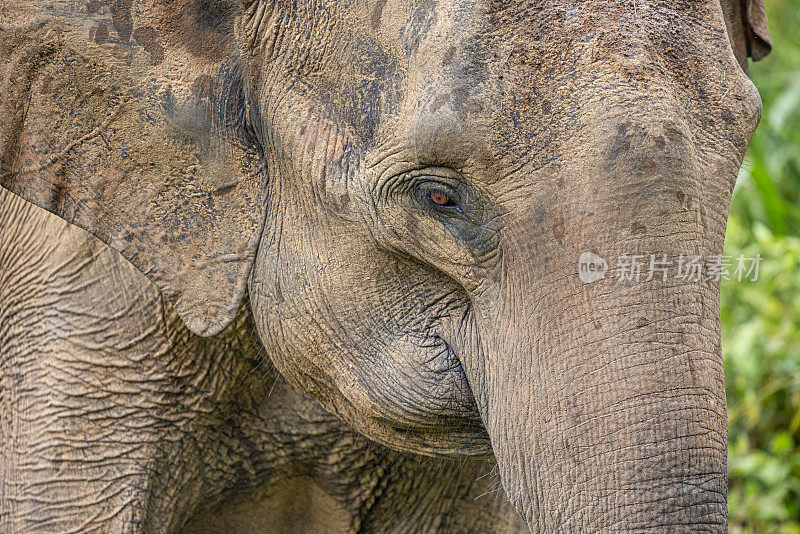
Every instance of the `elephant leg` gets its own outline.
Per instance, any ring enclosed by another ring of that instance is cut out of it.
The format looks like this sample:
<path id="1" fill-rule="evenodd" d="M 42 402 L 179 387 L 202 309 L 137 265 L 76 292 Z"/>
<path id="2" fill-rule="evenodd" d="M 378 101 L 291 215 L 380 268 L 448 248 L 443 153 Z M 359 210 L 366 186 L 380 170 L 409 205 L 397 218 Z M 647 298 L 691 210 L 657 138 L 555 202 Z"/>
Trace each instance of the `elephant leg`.
<path id="1" fill-rule="evenodd" d="M 437 458 L 395 451 L 364 437 L 279 376 L 259 403 L 249 408 L 231 431 L 240 437 L 241 454 L 234 470 L 240 473 L 250 471 L 256 472 L 207 500 L 181 531 L 185 534 L 208 534 L 234 531 L 239 534 L 284 534 L 301 533 L 334 534 L 354 532 L 421 533 L 436 532 L 519 533 L 522 524 L 501 490 L 494 458 Z M 259 457 L 261 463 L 250 460 Z"/>
<path id="2" fill-rule="evenodd" d="M 246 306 L 233 324 L 216 336 L 203 338 L 190 333 L 152 284 L 112 250 L 82 230 L 0 189 L 0 472 L 0 533 L 98 532 L 254 532 L 517 532 L 518 520 L 497 487 L 490 460 L 440 459 L 400 453 L 367 439 L 281 378 L 261 348 Z"/>
<path id="3" fill-rule="evenodd" d="M 254 364 L 247 354 L 257 352 L 250 339 L 238 340 L 239 325 L 232 325 L 226 335 L 205 339 L 192 335 L 164 303 L 158 290 L 118 254 L 82 230 L 0 189 L 0 422 L 0 532 L 168 532 L 182 522 L 204 495 L 225 483 L 217 473 L 225 473 L 225 448 L 236 449 L 232 439 L 222 439 L 217 429 L 240 399 Z M 206 476 L 208 463 L 215 467 L 213 477 Z"/>

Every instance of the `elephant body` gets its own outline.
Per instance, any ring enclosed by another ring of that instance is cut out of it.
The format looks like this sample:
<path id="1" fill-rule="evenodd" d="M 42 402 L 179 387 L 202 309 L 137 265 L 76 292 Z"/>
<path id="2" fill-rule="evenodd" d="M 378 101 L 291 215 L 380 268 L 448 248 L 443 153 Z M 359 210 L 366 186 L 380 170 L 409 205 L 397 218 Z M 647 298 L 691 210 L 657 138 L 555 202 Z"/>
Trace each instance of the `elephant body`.
<path id="1" fill-rule="evenodd" d="M 363 437 L 281 378 L 259 344 L 248 307 L 222 332 L 208 339 L 190 333 L 153 285 L 117 253 L 87 233 L 5 191 L 0 191 L 0 340 L 2 351 L 0 381 L 0 533 L 100 532 L 115 533 L 208 532 L 519 532 L 519 520 L 499 492 L 492 459 L 436 459 L 396 452 Z"/>
<path id="2" fill-rule="evenodd" d="M 0 186 L 94 235 L 99 242 L 4 196 L 1 281 L 3 479 L 0 521 L 20 531 L 224 529 L 246 517 L 258 528 L 345 531 L 513 532 L 519 515 L 533 532 L 723 532 L 726 527 L 726 411 L 719 319 L 719 278 L 605 276 L 585 284 L 578 273 L 578 258 L 666 258 L 721 256 L 730 197 L 748 144 L 761 115 L 760 95 L 748 77 L 748 58 L 760 59 L 771 49 L 762 0 L 52 0 L 0 1 Z"/>

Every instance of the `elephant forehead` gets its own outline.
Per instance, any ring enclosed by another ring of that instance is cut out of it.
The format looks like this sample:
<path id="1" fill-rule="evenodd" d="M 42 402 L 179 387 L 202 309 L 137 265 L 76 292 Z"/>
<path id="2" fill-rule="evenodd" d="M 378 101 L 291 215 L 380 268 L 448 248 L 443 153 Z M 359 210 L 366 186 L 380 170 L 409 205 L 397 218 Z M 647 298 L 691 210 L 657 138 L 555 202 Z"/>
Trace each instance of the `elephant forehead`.
<path id="1" fill-rule="evenodd" d="M 640 82 L 665 78 L 664 71 L 683 68 L 675 58 L 693 55 L 713 40 L 699 34 L 711 27 L 723 39 L 726 30 L 713 1 L 643 2 L 624 0 L 596 2 L 538 1 L 366 0 L 354 2 L 268 2 L 250 1 L 238 26 L 254 49 L 254 77 L 261 68 L 267 72 L 259 82 L 277 96 L 290 78 L 292 90 L 322 103 L 336 121 L 347 124 L 368 146 L 382 130 L 384 140 L 397 135 L 398 127 L 411 126 L 416 131 L 467 122 L 472 128 L 489 127 L 501 137 L 498 151 L 505 154 L 512 139 L 529 150 L 534 137 L 542 146 L 553 143 L 544 134 L 557 119 L 565 126 L 578 114 L 587 94 L 578 90 L 581 83 L 602 83 L 612 89 L 620 79 L 633 79 L 641 86 L 625 88 L 647 92 Z M 426 123 L 412 125 L 414 115 Z M 445 120 L 430 116 L 440 111 Z M 469 138 L 482 137 L 471 131 Z M 673 57 L 664 59 L 669 49 Z M 414 141 L 422 140 L 415 132 Z"/>
<path id="2" fill-rule="evenodd" d="M 472 162 L 481 166 L 492 159 L 505 169 L 518 168 L 521 161 L 538 162 L 537 168 L 564 156 L 578 134 L 610 116 L 673 121 L 689 115 L 730 118 L 740 112 L 737 101 L 752 101 L 744 77 L 739 73 L 728 43 L 721 11 L 715 2 L 636 2 L 575 2 L 511 2 L 485 2 L 467 11 L 459 7 L 439 17 L 409 62 L 407 104 L 411 142 L 423 160 L 426 150 L 441 160 L 441 154 L 468 146 Z M 694 134 L 701 141 L 721 136 L 735 138 L 738 146 L 751 121 L 749 111 L 741 121 L 686 119 Z"/>

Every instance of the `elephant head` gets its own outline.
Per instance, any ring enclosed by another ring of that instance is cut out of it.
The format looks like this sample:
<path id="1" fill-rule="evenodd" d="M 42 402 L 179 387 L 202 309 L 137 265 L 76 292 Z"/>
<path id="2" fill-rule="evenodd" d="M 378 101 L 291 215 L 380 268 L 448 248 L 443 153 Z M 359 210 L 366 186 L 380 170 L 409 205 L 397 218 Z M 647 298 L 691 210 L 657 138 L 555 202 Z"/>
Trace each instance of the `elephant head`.
<path id="1" fill-rule="evenodd" d="M 99 236 L 153 280 L 193 332 L 214 335 L 233 318 L 247 289 L 263 346 L 284 376 L 367 436 L 401 450 L 437 455 L 495 453 L 504 491 L 535 532 L 724 528 L 726 428 L 717 282 L 657 277 L 640 283 L 580 283 L 576 261 L 585 250 L 609 259 L 622 254 L 720 254 L 728 203 L 744 151 L 760 115 L 760 98 L 746 74 L 748 56 L 762 58 L 770 46 L 761 0 L 612 0 L 599 2 L 402 0 L 328 1 L 91 0 L 80 2 L 19 2 L 5 9 L 0 58 L 0 184 Z"/>

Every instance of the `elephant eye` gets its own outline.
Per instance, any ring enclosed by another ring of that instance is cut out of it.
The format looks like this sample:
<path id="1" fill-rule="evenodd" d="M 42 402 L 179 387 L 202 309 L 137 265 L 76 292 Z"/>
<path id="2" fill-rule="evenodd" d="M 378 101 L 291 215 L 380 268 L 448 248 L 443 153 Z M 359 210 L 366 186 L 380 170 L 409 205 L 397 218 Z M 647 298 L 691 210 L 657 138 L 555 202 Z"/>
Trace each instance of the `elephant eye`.
<path id="1" fill-rule="evenodd" d="M 439 211 L 461 213 L 461 208 L 459 204 L 459 196 L 457 192 L 441 183 L 433 183 L 429 182 L 420 184 L 418 191 L 420 197 L 429 207 Z"/>
<path id="2" fill-rule="evenodd" d="M 439 206 L 443 207 L 458 208 L 457 204 L 445 193 L 440 191 L 434 191 L 429 194 L 430 200 L 435 204 Z"/>

